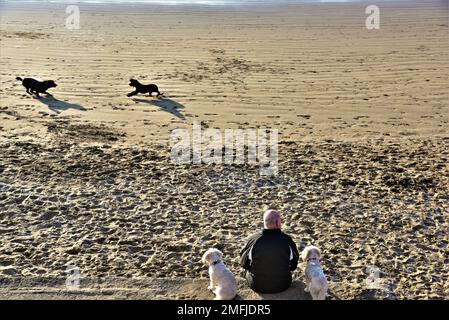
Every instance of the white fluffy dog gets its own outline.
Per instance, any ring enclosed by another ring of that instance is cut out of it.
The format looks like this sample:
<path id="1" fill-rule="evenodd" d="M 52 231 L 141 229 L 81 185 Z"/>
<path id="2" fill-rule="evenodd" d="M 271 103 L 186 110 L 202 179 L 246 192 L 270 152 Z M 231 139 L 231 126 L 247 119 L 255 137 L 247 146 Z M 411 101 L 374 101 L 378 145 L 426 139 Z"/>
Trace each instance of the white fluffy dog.
<path id="1" fill-rule="evenodd" d="M 204 264 L 209 266 L 210 284 L 211 285 L 207 288 L 216 294 L 215 300 L 231 300 L 236 296 L 237 292 L 237 283 L 233 274 L 225 265 L 222 261 L 222 252 L 215 248 L 211 248 L 206 251 L 202 257 L 202 261 Z"/>
<path id="2" fill-rule="evenodd" d="M 320 261 L 321 257 L 321 253 L 319 249 L 315 246 L 307 246 L 302 252 L 301 256 L 303 261 L 307 264 L 305 270 L 306 286 L 305 291 L 310 293 L 314 301 L 315 300 L 325 300 L 327 293 L 328 287 L 328 283 L 325 275 L 322 270 Z"/>

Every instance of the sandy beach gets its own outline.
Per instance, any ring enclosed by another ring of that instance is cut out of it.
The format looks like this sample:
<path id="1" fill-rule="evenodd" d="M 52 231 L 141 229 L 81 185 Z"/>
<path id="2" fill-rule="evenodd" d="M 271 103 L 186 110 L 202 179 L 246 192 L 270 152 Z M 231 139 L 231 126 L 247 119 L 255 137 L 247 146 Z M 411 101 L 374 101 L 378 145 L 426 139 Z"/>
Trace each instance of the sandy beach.
<path id="1" fill-rule="evenodd" d="M 209 246 L 223 250 L 225 262 L 239 279 L 241 299 L 259 299 L 242 284 L 239 252 L 248 236 L 262 228 L 262 212 L 268 206 L 276 206 L 282 214 L 284 231 L 291 235 L 300 250 L 312 242 L 323 249 L 323 267 L 330 284 L 329 299 L 447 299 L 449 295 L 448 225 L 449 221 L 449 50 L 447 1 L 382 3 L 380 30 L 366 30 L 364 3 L 243 7 L 130 5 L 81 5 L 81 29 L 65 29 L 66 7 L 60 4 L 23 5 L 1 2 L 0 52 L 0 298 L 127 299 L 213 299 L 213 294 L 207 291 L 207 267 L 201 264 L 201 255 Z M 262 176 L 255 165 L 175 165 L 170 158 L 170 133 L 176 129 L 191 129 L 194 122 L 205 128 L 230 129 L 274 128 L 279 130 L 279 170 L 276 176 Z M 27 94 L 16 76 L 56 80 L 58 87 L 50 90 L 53 95 L 37 99 Z M 143 96 L 127 97 L 130 77 L 157 84 L 165 96 L 160 99 Z M 64 289 L 67 265 L 76 265 L 82 273 L 81 290 L 71 294 Z M 303 291 L 303 274 L 300 269 L 294 272 L 296 283 L 290 293 L 272 299 L 309 299 Z M 379 289 L 366 288 L 369 267 L 380 269 Z"/>

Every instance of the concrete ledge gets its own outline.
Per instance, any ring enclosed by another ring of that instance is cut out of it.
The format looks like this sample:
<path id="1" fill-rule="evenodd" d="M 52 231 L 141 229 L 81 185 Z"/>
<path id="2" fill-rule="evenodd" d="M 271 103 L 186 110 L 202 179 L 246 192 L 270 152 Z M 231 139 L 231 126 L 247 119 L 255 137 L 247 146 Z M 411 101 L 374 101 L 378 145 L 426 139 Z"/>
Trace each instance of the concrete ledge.
<path id="1" fill-rule="evenodd" d="M 145 300 L 210 300 L 214 298 L 213 292 L 207 291 L 208 279 L 188 279 L 182 278 L 170 279 L 152 278 L 138 279 L 104 278 L 96 280 L 88 279 L 81 279 L 80 290 L 66 290 L 65 279 L 45 278 L 16 278 L 14 279 L 0 279 L 0 299 L 13 300 L 27 299 L 34 300 L 107 300 L 122 299 Z M 237 300 L 311 300 L 310 295 L 304 292 L 304 284 L 296 280 L 289 289 L 279 294 L 257 294 L 246 286 L 243 279 L 238 279 L 239 289 Z"/>

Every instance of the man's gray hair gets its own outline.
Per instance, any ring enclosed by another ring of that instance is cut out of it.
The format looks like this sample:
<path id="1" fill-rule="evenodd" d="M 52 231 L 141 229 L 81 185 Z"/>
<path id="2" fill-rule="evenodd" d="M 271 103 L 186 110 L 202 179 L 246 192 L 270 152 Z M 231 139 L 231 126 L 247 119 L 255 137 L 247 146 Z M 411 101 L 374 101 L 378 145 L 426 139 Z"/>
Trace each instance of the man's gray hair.
<path id="1" fill-rule="evenodd" d="M 280 215 L 276 210 L 272 209 L 268 210 L 264 213 L 264 225 L 265 229 L 269 229 L 276 228 L 278 227 L 278 223 L 280 219 Z"/>

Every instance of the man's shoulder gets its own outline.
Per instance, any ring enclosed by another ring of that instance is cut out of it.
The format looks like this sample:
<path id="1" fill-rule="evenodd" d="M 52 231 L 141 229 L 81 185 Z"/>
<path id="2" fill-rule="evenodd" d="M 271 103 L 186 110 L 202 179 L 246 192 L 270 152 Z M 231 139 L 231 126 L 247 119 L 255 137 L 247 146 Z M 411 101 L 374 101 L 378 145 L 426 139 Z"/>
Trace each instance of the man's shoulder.
<path id="1" fill-rule="evenodd" d="M 247 242 L 255 241 L 256 240 L 260 238 L 263 234 L 263 233 L 264 232 L 260 231 L 258 232 L 257 232 L 253 234 L 247 238 Z"/>
<path id="2" fill-rule="evenodd" d="M 263 237 L 265 236 L 263 230 L 253 234 L 247 238 L 247 243 L 252 242 L 254 242 Z M 286 241 L 289 241 L 293 242 L 293 238 L 289 235 L 281 231 L 282 232 L 277 233 L 276 236 L 277 237 Z M 272 237 L 274 235 L 272 234 L 270 235 L 265 235 L 266 236 Z"/>
<path id="3" fill-rule="evenodd" d="M 281 236 L 287 240 L 293 242 L 294 242 L 292 237 L 286 233 L 285 232 L 281 232 Z"/>

